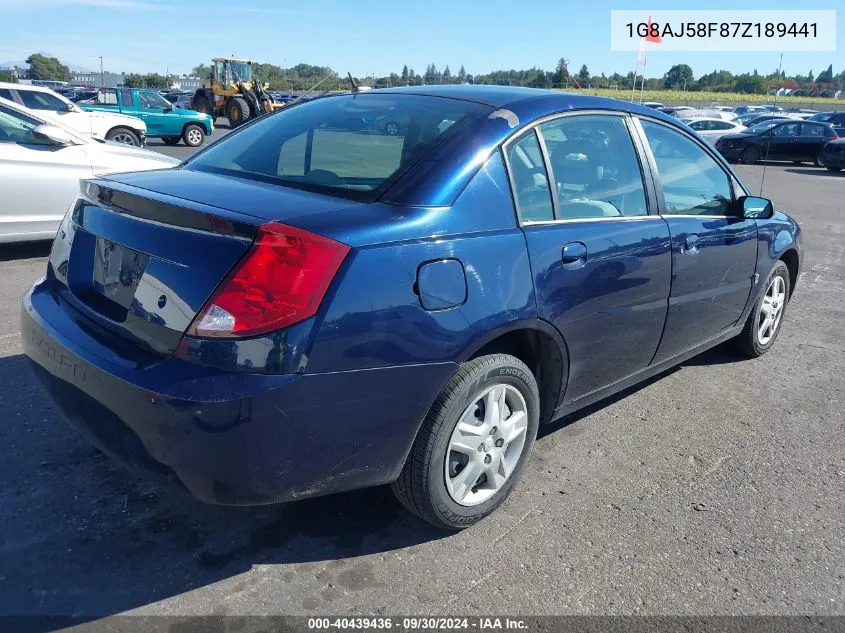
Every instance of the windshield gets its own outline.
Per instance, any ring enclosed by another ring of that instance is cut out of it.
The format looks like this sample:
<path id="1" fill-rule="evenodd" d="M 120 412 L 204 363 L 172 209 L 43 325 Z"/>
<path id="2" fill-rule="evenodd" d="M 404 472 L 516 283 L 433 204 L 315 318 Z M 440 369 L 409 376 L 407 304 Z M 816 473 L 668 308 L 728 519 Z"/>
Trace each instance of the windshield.
<path id="1" fill-rule="evenodd" d="M 230 66 L 232 74 L 232 79 L 235 83 L 239 81 L 246 82 L 252 82 L 252 68 L 247 62 L 230 62 Z"/>
<path id="2" fill-rule="evenodd" d="M 750 134 L 759 134 L 765 132 L 778 124 L 782 123 L 782 120 L 771 120 L 769 121 L 761 122 L 746 129 L 744 132 Z"/>
<path id="3" fill-rule="evenodd" d="M 819 113 L 812 115 L 807 119 L 811 121 L 816 121 L 827 122 L 833 117 L 833 113 L 825 112 Z"/>
<path id="4" fill-rule="evenodd" d="M 469 122 L 490 112 L 492 108 L 474 102 L 416 95 L 380 94 L 374 92 L 361 95 L 344 95 L 316 99 L 278 112 L 244 128 L 188 161 L 186 168 L 248 178 L 358 200 L 373 200 L 397 178 L 445 138 L 453 136 Z"/>

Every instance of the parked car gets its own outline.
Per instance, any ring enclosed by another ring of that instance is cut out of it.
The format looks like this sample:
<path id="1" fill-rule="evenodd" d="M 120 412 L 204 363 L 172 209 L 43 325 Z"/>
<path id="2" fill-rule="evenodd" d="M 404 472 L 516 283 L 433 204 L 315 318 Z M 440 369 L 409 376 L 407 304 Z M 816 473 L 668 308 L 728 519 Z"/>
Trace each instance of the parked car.
<path id="1" fill-rule="evenodd" d="M 845 111 L 833 111 L 831 112 L 820 112 L 812 115 L 806 120 L 826 123 L 831 125 L 838 136 L 845 137 Z"/>
<path id="2" fill-rule="evenodd" d="M 664 107 L 664 104 L 660 102 L 650 101 L 646 101 L 641 104 L 642 106 L 654 109 L 659 109 Z"/>
<path id="3" fill-rule="evenodd" d="M 739 124 L 734 121 L 728 121 L 717 118 L 700 118 L 684 121 L 688 126 L 710 143 L 713 144 L 720 138 L 727 134 L 742 132 L 746 129 L 743 125 Z"/>
<path id="4" fill-rule="evenodd" d="M 801 240 L 797 222 L 748 192 L 732 169 L 711 147 L 670 116 L 624 101 L 532 89 L 449 85 L 322 97 L 249 123 L 175 169 L 91 179 L 61 225 L 45 274 L 23 297 L 22 342 L 36 373 L 61 410 L 108 454 L 181 484 L 203 501 L 226 504 L 265 504 L 392 482 L 397 497 L 411 510 L 440 528 L 464 529 L 496 509 L 520 480 L 540 426 L 635 384 L 726 340 L 747 355 L 760 356 L 773 346 L 800 270 Z M 332 130 L 355 113 L 372 118 L 387 109 L 406 113 L 411 122 L 403 136 Z"/>
<path id="5" fill-rule="evenodd" d="M 736 119 L 739 123 L 747 127 L 751 127 L 767 121 L 784 120 L 790 119 L 791 118 L 781 114 L 765 113 L 748 113 L 750 114 L 740 116 Z"/>
<path id="6" fill-rule="evenodd" d="M 845 169 L 845 138 L 838 138 L 828 142 L 824 145 L 820 154 L 820 163 L 829 170 L 836 172 Z"/>
<path id="7" fill-rule="evenodd" d="M 737 161 L 747 164 L 753 164 L 760 160 L 790 160 L 794 162 L 811 162 L 820 166 L 820 153 L 823 146 L 830 140 L 838 138 L 830 124 L 789 119 L 765 121 L 738 133 L 725 135 L 715 143 L 715 147 L 728 161 Z"/>
<path id="8" fill-rule="evenodd" d="M 734 108 L 733 111 L 737 116 L 741 116 L 752 113 L 758 113 L 765 112 L 765 108 L 762 106 L 748 105 L 741 105 Z"/>
<path id="9" fill-rule="evenodd" d="M 190 147 L 198 147 L 202 145 L 206 136 L 210 136 L 214 129 L 212 116 L 192 110 L 175 107 L 156 90 L 132 88 L 104 88 L 98 90 L 95 102 L 85 102 L 81 107 L 87 111 L 118 112 L 140 118 L 146 123 L 148 138 L 161 138 L 167 145 L 177 145 L 180 140 Z"/>
<path id="10" fill-rule="evenodd" d="M 710 109 L 693 109 L 681 111 L 675 114 L 676 117 L 683 120 L 687 120 L 701 118 L 719 119 L 729 121 L 737 119 L 737 115 L 733 112 Z"/>
<path id="11" fill-rule="evenodd" d="M 666 114 L 676 116 L 680 113 L 686 111 L 690 111 L 695 109 L 690 106 L 666 106 L 658 108 L 657 109 Z"/>
<path id="12" fill-rule="evenodd" d="M 12 242 L 51 239 L 55 236 L 64 213 L 78 195 L 80 179 L 122 171 L 136 171 L 171 167 L 179 163 L 176 159 L 142 149 L 111 142 L 98 141 L 8 100 L 0 98 L 0 190 L 3 196 L 3 203 L 0 207 L 0 242 Z"/>
<path id="13" fill-rule="evenodd" d="M 48 118 L 85 135 L 98 139 L 110 140 L 139 147 L 145 143 L 147 132 L 146 124 L 141 119 L 117 113 L 93 112 L 86 112 L 77 105 L 48 88 L 19 83 L 13 84 L 0 82 L 0 97 L 15 102 Z"/>

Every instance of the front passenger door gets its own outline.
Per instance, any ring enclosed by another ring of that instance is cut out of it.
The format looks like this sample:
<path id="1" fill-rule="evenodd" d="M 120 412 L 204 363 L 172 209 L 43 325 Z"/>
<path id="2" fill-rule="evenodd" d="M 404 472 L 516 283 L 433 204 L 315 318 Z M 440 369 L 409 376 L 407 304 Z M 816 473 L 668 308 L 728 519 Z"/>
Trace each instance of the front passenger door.
<path id="1" fill-rule="evenodd" d="M 757 229 L 755 221 L 728 215 L 728 205 L 734 199 L 732 178 L 709 152 L 693 138 L 672 127 L 647 120 L 641 120 L 641 127 L 651 151 L 661 214 L 668 225 L 672 243 L 672 280 L 668 311 L 663 337 L 653 363 L 661 362 L 716 337 L 736 323 L 741 316 L 750 294 L 757 261 Z"/>
<path id="2" fill-rule="evenodd" d="M 645 188 L 640 162 L 624 116 L 607 114 L 574 114 L 549 121 L 506 144 L 505 152 L 532 269 L 539 317 L 554 325 L 565 339 L 569 356 L 569 369 L 564 402 L 570 404 L 647 367 L 660 341 L 669 293 L 671 260 L 667 225 L 657 214 L 649 214 L 650 196 Z"/>

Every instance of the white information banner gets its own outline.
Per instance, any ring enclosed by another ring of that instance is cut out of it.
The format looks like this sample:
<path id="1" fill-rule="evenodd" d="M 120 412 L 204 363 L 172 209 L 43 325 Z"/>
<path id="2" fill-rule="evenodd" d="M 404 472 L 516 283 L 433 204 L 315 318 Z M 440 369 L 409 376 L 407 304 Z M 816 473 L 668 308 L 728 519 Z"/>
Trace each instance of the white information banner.
<path id="1" fill-rule="evenodd" d="M 650 50 L 665 51 L 743 52 L 762 51 L 780 52 L 803 51 L 836 52 L 836 10 L 644 10 L 612 10 L 610 19 L 611 51 L 639 51 L 644 40 Z"/>

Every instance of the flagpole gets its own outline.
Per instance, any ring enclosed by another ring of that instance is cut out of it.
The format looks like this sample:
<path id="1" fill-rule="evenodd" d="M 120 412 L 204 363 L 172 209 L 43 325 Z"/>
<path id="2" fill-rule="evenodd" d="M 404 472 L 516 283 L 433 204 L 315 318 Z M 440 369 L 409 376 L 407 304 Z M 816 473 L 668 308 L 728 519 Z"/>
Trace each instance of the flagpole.
<path id="1" fill-rule="evenodd" d="M 633 73 L 632 82 L 632 91 L 631 102 L 633 103 L 635 100 L 636 81 L 638 73 L 639 67 L 639 52 L 637 55 L 635 69 Z"/>

